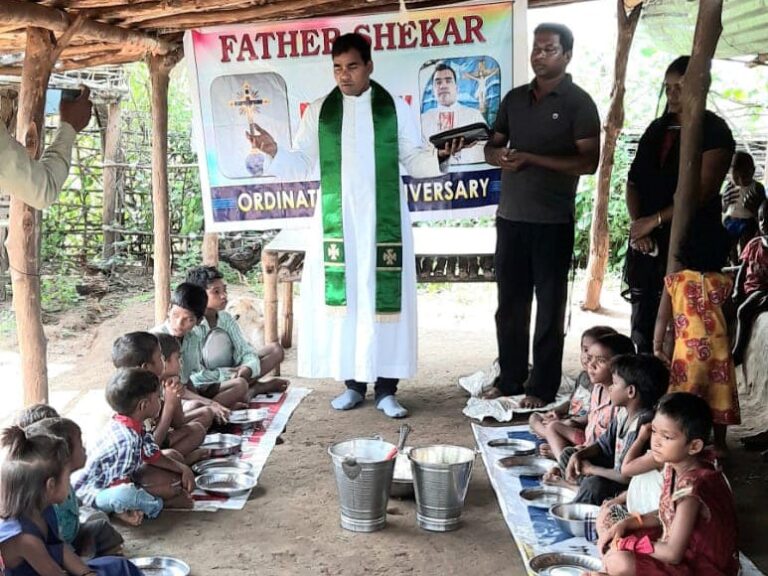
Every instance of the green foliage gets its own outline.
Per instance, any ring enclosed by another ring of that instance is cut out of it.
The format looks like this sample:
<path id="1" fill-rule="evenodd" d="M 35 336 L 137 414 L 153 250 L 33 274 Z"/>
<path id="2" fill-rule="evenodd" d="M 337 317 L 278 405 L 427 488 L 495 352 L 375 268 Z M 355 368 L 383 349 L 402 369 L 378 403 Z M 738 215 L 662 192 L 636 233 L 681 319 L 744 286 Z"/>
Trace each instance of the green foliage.
<path id="1" fill-rule="evenodd" d="M 610 271 L 617 271 L 621 269 L 627 248 L 627 240 L 630 221 L 625 202 L 625 191 L 627 176 L 630 164 L 630 156 L 626 137 L 621 136 L 617 144 L 611 181 L 608 209 L 609 243 L 610 242 L 608 267 Z M 590 233 L 594 197 L 596 189 L 596 176 L 589 176 L 580 178 L 580 183 L 576 198 L 576 232 L 574 248 L 574 254 L 579 268 L 585 267 L 589 257 Z"/>
<path id="2" fill-rule="evenodd" d="M 15 332 L 16 328 L 15 317 L 13 311 L 10 307 L 0 307 L 0 340 L 12 336 Z"/>
<path id="3" fill-rule="evenodd" d="M 60 270 L 59 274 L 52 276 L 46 276 L 42 277 L 41 288 L 41 308 L 47 312 L 55 312 L 70 308 L 75 304 L 80 302 L 84 299 L 77 292 L 75 287 L 77 282 L 77 278 L 67 275 L 66 270 Z"/>
<path id="4" fill-rule="evenodd" d="M 224 277 L 225 282 L 228 284 L 241 284 L 240 274 L 226 262 L 220 261 L 217 267 Z"/>
<path id="5" fill-rule="evenodd" d="M 198 157 L 192 148 L 191 135 L 192 115 L 189 80 L 184 66 L 177 66 L 172 72 L 169 86 L 168 125 L 168 154 L 169 176 L 182 165 L 196 164 Z M 183 171 L 183 178 L 169 178 L 169 198 L 174 232 L 179 234 L 202 233 L 204 222 L 200 181 L 197 169 Z M 125 104 L 128 108 L 144 115 L 149 122 L 151 88 L 148 70 L 144 64 L 134 64 L 129 67 L 130 100 Z M 144 173 L 145 181 L 141 183 L 147 190 L 151 190 L 151 172 Z M 146 229 L 151 230 L 151 206 L 143 212 L 148 220 Z"/>
<path id="6" fill-rule="evenodd" d="M 174 264 L 177 274 L 179 278 L 178 282 L 183 282 L 186 275 L 187 270 L 201 264 L 202 258 L 201 243 L 198 242 L 190 245 L 186 252 L 176 258 Z"/>
<path id="7" fill-rule="evenodd" d="M 102 189 L 101 174 L 94 169 L 94 165 L 101 162 L 101 148 L 98 133 L 84 133 L 79 136 L 78 146 L 73 152 L 73 163 L 67 183 L 60 195 L 58 201 L 46 211 L 42 224 L 41 251 L 43 261 L 51 261 L 57 265 L 65 253 L 75 253 L 99 251 L 103 242 L 100 226 L 94 226 L 93 218 L 96 213 L 100 216 L 102 197 Z M 52 132 L 48 130 L 47 137 L 53 137 Z"/>

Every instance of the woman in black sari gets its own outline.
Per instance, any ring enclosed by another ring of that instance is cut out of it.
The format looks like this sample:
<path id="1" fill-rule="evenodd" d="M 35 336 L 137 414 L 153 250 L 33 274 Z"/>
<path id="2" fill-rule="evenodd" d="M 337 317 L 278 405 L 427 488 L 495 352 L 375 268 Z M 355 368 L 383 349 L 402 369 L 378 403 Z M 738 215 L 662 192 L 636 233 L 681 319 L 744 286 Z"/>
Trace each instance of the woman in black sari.
<path id="1" fill-rule="evenodd" d="M 632 304 L 631 337 L 640 353 L 652 353 L 654 327 L 662 292 L 668 254 L 674 195 L 677 186 L 680 154 L 681 84 L 690 58 L 684 55 L 675 60 L 667 69 L 664 80 L 667 104 L 664 114 L 649 125 L 639 142 L 635 158 L 629 172 L 626 193 L 627 206 L 631 221 L 630 234 L 630 246 L 627 252 L 624 275 L 625 289 L 622 293 Z M 705 111 L 703 130 L 701 180 L 699 192 L 699 211 L 708 217 L 720 219 L 720 206 L 719 191 L 728 170 L 735 145 L 731 132 L 724 120 L 710 111 Z M 723 229 L 724 241 L 729 241 Z"/>

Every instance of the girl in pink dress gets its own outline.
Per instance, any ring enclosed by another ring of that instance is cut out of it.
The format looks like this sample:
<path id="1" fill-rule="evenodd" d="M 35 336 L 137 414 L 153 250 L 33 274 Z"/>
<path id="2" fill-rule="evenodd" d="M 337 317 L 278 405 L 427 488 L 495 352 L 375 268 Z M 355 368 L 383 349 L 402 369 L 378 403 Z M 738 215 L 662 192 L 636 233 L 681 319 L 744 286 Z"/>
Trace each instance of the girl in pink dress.
<path id="1" fill-rule="evenodd" d="M 667 395 L 661 400 L 653 421 L 651 447 L 654 458 L 664 464 L 664 483 L 658 511 L 643 515 L 634 515 L 614 525 L 608 539 L 612 543 L 603 558 L 606 575 L 632 576 L 639 573 L 645 576 L 737 576 L 740 569 L 737 544 L 737 526 L 734 500 L 729 486 L 721 471 L 714 468 L 702 458 L 702 451 L 710 436 L 712 428 L 711 411 L 706 401 L 695 395 L 681 392 Z"/>

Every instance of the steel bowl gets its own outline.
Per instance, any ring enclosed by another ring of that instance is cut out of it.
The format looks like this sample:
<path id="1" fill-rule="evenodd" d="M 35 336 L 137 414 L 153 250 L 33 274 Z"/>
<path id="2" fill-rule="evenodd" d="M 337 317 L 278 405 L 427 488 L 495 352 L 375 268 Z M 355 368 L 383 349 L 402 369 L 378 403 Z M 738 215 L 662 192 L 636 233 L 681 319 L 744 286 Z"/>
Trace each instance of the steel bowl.
<path id="1" fill-rule="evenodd" d="M 216 433 L 207 435 L 200 447 L 209 451 L 209 455 L 214 458 L 218 457 L 227 456 L 239 452 L 242 440 L 239 435 Z"/>
<path id="2" fill-rule="evenodd" d="M 262 421 L 266 419 L 269 414 L 269 410 L 265 408 L 259 409 L 251 409 L 235 410 L 231 412 L 228 421 L 231 424 L 243 426 L 254 426 L 261 423 Z"/>
<path id="3" fill-rule="evenodd" d="M 548 472 L 556 464 L 551 460 L 536 456 L 510 456 L 497 460 L 496 465 L 502 468 L 507 469 L 515 476 L 533 477 L 537 478 L 542 476 Z"/>
<path id="4" fill-rule="evenodd" d="M 529 562 L 529 566 L 531 570 L 538 575 L 543 576 L 577 576 L 590 571 L 598 571 L 602 570 L 602 563 L 600 559 L 590 556 L 580 554 L 560 553 L 545 553 L 532 558 Z"/>
<path id="5" fill-rule="evenodd" d="M 176 558 L 156 556 L 158 557 L 148 557 L 134 558 L 130 560 L 136 567 L 140 569 L 145 576 L 188 576 L 190 573 L 190 567 L 184 562 Z"/>
<path id="6" fill-rule="evenodd" d="M 196 475 L 200 475 L 208 472 L 231 473 L 252 473 L 253 469 L 253 465 L 244 461 L 231 458 L 214 458 L 196 463 L 191 468 Z"/>
<path id="7" fill-rule="evenodd" d="M 234 497 L 246 494 L 257 485 L 257 478 L 255 475 L 241 472 L 232 472 L 228 473 L 214 472 L 208 472 L 196 477 L 196 483 L 197 487 L 211 494 L 228 497 Z"/>
<path id="8" fill-rule="evenodd" d="M 577 503 L 564 503 L 552 505 L 548 513 L 554 518 L 561 530 L 576 537 L 587 537 L 586 527 L 588 521 L 594 522 L 599 511 L 599 506 L 589 504 Z"/>
<path id="9" fill-rule="evenodd" d="M 532 488 L 523 489 L 519 494 L 522 500 L 526 503 L 528 507 L 539 508 L 548 510 L 554 505 L 571 502 L 576 496 L 578 492 L 563 487 L 542 485 Z"/>
<path id="10" fill-rule="evenodd" d="M 487 445 L 492 448 L 501 450 L 515 456 L 533 455 L 536 450 L 536 443 L 532 441 L 528 440 L 509 438 L 500 438 L 488 441 Z"/>

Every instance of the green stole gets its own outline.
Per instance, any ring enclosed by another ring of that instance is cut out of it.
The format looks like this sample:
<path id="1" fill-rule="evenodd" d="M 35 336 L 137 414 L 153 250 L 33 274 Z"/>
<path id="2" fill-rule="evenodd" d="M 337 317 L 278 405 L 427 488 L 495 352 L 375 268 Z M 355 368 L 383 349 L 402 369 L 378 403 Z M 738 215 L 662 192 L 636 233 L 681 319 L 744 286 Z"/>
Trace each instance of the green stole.
<path id="1" fill-rule="evenodd" d="M 371 102 L 374 131 L 376 194 L 376 264 L 375 287 L 377 321 L 397 321 L 401 309 L 402 267 L 402 245 L 398 132 L 396 107 L 392 96 L 376 82 L 371 81 Z M 343 313 L 347 304 L 346 289 L 346 275 L 341 184 L 343 95 L 337 86 L 324 100 L 319 114 L 319 158 L 320 162 L 325 284 L 325 304 L 332 309 Z M 354 162 L 355 158 L 347 158 L 346 162 Z"/>

